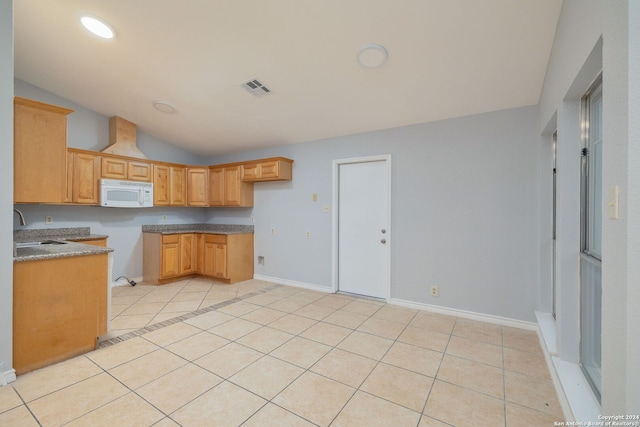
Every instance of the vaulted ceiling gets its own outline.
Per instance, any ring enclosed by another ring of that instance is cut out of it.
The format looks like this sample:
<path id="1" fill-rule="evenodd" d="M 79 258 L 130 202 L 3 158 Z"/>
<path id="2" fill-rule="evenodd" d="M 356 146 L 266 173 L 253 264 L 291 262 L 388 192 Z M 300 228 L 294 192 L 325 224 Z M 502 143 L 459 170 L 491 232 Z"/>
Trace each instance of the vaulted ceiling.
<path id="1" fill-rule="evenodd" d="M 139 129 L 199 155 L 211 155 L 289 144 L 535 104 L 539 97 L 562 0 L 96 0 L 15 0 L 15 77 L 108 116 L 118 115 L 137 124 Z M 381 44 L 388 52 L 387 61 L 378 68 L 367 68 L 357 63 L 358 50 L 370 43 Z M 103 19 L 115 29 L 115 38 L 105 41 L 89 33 L 78 21 L 84 12 Z M 270 94 L 258 97 L 241 88 L 242 83 L 256 78 L 271 90 Z M 177 108 L 173 115 L 156 110 L 151 102 L 158 100 L 168 102 Z"/>

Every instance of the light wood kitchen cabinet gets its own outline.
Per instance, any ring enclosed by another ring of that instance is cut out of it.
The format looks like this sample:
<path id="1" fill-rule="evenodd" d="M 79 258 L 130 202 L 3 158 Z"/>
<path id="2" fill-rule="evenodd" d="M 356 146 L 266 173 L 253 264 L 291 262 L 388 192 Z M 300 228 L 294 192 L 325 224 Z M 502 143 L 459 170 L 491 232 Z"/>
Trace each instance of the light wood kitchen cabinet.
<path id="1" fill-rule="evenodd" d="M 197 260 L 196 255 L 196 240 L 194 234 L 180 234 L 180 244 L 179 251 L 181 256 L 180 265 L 180 275 L 195 273 L 196 271 L 196 264 Z"/>
<path id="2" fill-rule="evenodd" d="M 101 177 L 107 179 L 114 179 L 135 181 L 150 182 L 152 181 L 152 167 L 150 163 L 141 161 L 136 161 L 102 155 L 101 158 Z"/>
<path id="3" fill-rule="evenodd" d="M 197 168 L 191 167 L 187 169 L 187 206 L 208 206 L 209 171 L 208 168 Z"/>
<path id="4" fill-rule="evenodd" d="M 108 296 L 108 253 L 84 256 L 15 262 L 13 268 L 13 366 L 18 375 L 94 350 L 99 336 L 106 334 L 107 330 Z"/>
<path id="5" fill-rule="evenodd" d="M 162 236 L 161 259 L 161 278 L 165 278 L 177 276 L 180 274 L 180 261 L 182 257 L 180 250 L 180 235 L 168 235 Z"/>
<path id="6" fill-rule="evenodd" d="M 210 184 L 209 201 L 209 206 L 225 206 L 248 207 L 253 206 L 253 182 L 242 182 L 242 172 L 241 165 L 217 167 L 209 167 Z"/>
<path id="7" fill-rule="evenodd" d="M 170 167 L 168 166 L 158 164 L 154 164 L 153 167 L 154 200 L 154 206 L 165 205 L 169 205 L 170 199 L 169 193 L 170 193 L 169 179 L 170 171 Z"/>
<path id="8" fill-rule="evenodd" d="M 195 254 L 196 260 L 196 274 L 204 274 L 204 234 L 195 234 L 196 247 L 195 251 L 196 255 Z"/>
<path id="9" fill-rule="evenodd" d="M 154 206 L 186 206 L 186 172 L 184 167 L 161 164 L 153 164 Z"/>
<path id="10" fill-rule="evenodd" d="M 170 206 L 186 206 L 186 168 L 182 167 L 174 166 L 170 166 Z"/>
<path id="11" fill-rule="evenodd" d="M 204 274 L 208 276 L 220 278 L 227 278 L 227 235 L 205 235 L 204 240 Z"/>
<path id="12" fill-rule="evenodd" d="M 68 176 L 71 176 L 71 182 L 66 184 L 71 186 L 71 202 L 79 204 L 91 204 L 95 205 L 99 204 L 99 190 L 100 168 L 100 156 L 87 152 L 70 150 L 70 170 Z"/>
<path id="13" fill-rule="evenodd" d="M 14 97 L 14 203 L 64 203 L 66 198 L 66 178 L 67 116 L 72 110 L 18 97 Z"/>
<path id="14" fill-rule="evenodd" d="M 253 233 L 223 235 L 203 233 L 190 233 L 163 235 L 159 233 L 153 233 L 145 232 L 143 236 L 143 274 L 145 282 L 153 284 L 161 284 L 170 282 L 192 274 L 199 274 L 211 277 L 226 283 L 234 283 L 253 278 Z"/>
<path id="15" fill-rule="evenodd" d="M 269 159 L 264 159 L 255 162 L 242 164 L 242 180 L 245 181 L 255 182 L 264 181 L 273 181 L 292 180 L 292 160 L 284 158 L 273 158 Z"/>

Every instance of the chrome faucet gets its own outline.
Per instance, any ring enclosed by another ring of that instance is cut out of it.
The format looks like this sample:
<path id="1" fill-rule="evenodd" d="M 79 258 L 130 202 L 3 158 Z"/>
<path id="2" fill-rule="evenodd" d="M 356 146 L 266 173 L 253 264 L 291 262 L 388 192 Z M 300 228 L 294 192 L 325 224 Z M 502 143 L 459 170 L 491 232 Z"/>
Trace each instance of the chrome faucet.
<path id="1" fill-rule="evenodd" d="M 23 213 L 19 210 L 14 208 L 14 212 L 18 213 L 20 220 L 20 225 L 23 226 L 27 225 L 27 224 L 24 217 Z"/>

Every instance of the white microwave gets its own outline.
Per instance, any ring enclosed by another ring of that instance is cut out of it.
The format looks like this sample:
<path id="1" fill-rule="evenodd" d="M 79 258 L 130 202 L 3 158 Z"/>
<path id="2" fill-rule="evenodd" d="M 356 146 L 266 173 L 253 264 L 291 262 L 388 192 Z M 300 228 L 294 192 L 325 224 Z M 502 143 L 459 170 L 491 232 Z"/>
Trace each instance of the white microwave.
<path id="1" fill-rule="evenodd" d="M 104 207 L 117 207 L 130 208 L 153 207 L 153 183 L 143 182 L 114 180 L 106 179 L 100 179 L 100 205 Z"/>

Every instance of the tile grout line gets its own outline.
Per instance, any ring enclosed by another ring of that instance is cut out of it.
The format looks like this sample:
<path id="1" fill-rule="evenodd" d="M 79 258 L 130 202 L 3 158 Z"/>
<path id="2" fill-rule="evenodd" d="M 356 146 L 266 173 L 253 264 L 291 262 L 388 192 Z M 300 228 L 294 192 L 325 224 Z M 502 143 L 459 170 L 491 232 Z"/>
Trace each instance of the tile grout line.
<path id="1" fill-rule="evenodd" d="M 104 341 L 100 342 L 96 349 L 105 348 L 118 343 L 123 342 L 128 340 L 162 328 L 168 326 L 187 320 L 200 315 L 217 310 L 224 307 L 244 300 L 281 287 L 282 285 L 275 284 L 271 286 L 238 296 L 237 296 L 232 299 L 220 302 L 213 305 L 160 322 L 136 330 Z"/>

